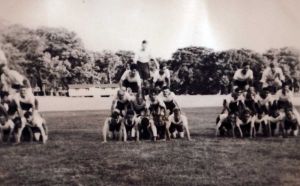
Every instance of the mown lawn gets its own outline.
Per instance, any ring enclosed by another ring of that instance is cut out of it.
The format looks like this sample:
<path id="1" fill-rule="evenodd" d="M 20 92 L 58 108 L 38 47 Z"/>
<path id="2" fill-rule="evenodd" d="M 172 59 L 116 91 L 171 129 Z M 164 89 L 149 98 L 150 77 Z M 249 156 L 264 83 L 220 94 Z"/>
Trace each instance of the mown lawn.
<path id="1" fill-rule="evenodd" d="M 44 113 L 50 132 L 49 141 L 46 145 L 25 143 L 18 145 L 4 144 L 0 145 L 0 185 L 115 185 L 249 185 L 300 185 L 300 138 L 268 138 L 246 139 L 214 138 L 214 125 L 216 114 L 221 110 L 217 108 L 195 108 L 184 110 L 189 119 L 192 138 L 196 141 L 189 142 L 185 140 L 176 140 L 155 143 L 148 141 L 123 143 L 119 142 L 110 142 L 106 144 L 101 144 L 101 128 L 108 111 L 77 112 L 50 112 Z"/>

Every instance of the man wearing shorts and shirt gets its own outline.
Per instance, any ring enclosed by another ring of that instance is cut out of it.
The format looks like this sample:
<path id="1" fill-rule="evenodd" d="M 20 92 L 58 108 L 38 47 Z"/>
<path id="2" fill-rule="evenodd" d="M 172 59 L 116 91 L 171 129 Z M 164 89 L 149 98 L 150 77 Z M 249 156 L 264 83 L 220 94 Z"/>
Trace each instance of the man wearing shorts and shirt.
<path id="1" fill-rule="evenodd" d="M 234 86 L 237 86 L 239 89 L 244 90 L 248 89 L 249 86 L 252 85 L 253 77 L 253 72 L 250 68 L 250 64 L 247 62 L 245 62 L 242 69 L 238 69 L 235 73 L 233 78 L 234 82 Z"/>
<path id="2" fill-rule="evenodd" d="M 167 69 L 165 64 L 161 64 L 159 71 L 155 72 L 157 73 L 153 75 L 153 83 L 155 87 L 157 87 L 161 88 L 165 86 L 170 87 L 170 71 Z"/>
<path id="3" fill-rule="evenodd" d="M 137 70 L 137 65 L 135 64 L 131 64 L 130 66 L 130 70 L 126 70 L 123 74 L 120 81 L 120 85 L 122 88 L 122 86 L 126 88 L 130 88 L 131 89 L 133 93 L 138 93 L 141 89 L 141 84 L 142 82 L 139 74 Z"/>
<path id="4" fill-rule="evenodd" d="M 167 127 L 167 131 L 170 132 L 173 138 L 176 138 L 176 134 L 180 134 L 179 135 L 180 138 L 184 138 L 184 130 L 186 130 L 187 137 L 190 142 L 191 139 L 190 134 L 188 126 L 188 121 L 186 116 L 182 114 L 179 108 L 174 108 L 173 112 L 174 112 L 173 114 L 168 117 Z"/>
<path id="5" fill-rule="evenodd" d="M 260 81 L 261 81 L 262 85 L 263 88 L 276 89 L 271 92 L 275 93 L 282 85 L 282 81 L 283 83 L 285 80 L 285 76 L 284 76 L 281 68 L 280 67 L 276 67 L 274 63 L 272 63 L 271 62 L 270 67 L 266 68 L 263 72 L 262 77 Z"/>
<path id="6" fill-rule="evenodd" d="M 143 81 L 146 80 L 148 80 L 150 77 L 150 67 L 149 63 L 152 58 L 148 50 L 147 49 L 147 41 L 143 39 L 141 49 L 138 51 L 135 57 L 135 61 L 137 65 L 139 73 Z"/>

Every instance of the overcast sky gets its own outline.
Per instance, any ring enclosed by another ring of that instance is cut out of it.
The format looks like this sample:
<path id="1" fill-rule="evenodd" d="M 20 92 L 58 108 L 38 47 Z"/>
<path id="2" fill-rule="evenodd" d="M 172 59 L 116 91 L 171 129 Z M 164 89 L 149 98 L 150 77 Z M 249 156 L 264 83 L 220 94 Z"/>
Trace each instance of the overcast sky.
<path id="1" fill-rule="evenodd" d="M 135 50 L 139 48 L 141 40 L 147 39 L 154 56 L 168 58 L 178 48 L 192 45 L 209 47 L 219 50 L 244 47 L 261 52 L 272 47 L 292 46 L 300 49 L 300 0 L 294 0 L 181 0 L 62 0 L 0 0 L 0 21 L 4 21 L 10 24 L 18 23 L 31 28 L 36 28 L 40 26 L 63 27 L 76 32 L 82 39 L 87 49 L 94 50 L 110 49 L 114 51 L 120 49 Z"/>

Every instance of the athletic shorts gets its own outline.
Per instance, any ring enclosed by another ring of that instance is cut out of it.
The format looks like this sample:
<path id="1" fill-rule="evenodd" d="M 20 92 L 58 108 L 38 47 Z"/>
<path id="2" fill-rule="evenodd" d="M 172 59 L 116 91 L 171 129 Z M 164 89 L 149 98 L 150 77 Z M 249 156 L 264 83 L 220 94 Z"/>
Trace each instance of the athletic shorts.
<path id="1" fill-rule="evenodd" d="M 155 87 L 157 87 L 162 88 L 164 84 L 164 81 L 158 81 L 155 83 Z"/>
<path id="2" fill-rule="evenodd" d="M 240 126 L 242 131 L 245 132 L 250 132 L 251 126 L 251 122 L 241 125 Z"/>
<path id="3" fill-rule="evenodd" d="M 109 125 L 109 131 L 113 132 L 116 131 L 120 131 L 121 126 L 121 122 L 117 122 L 112 120 L 110 124 Z"/>
<path id="4" fill-rule="evenodd" d="M 132 130 L 134 127 L 134 125 L 125 125 L 125 128 L 127 132 L 132 131 Z"/>
<path id="5" fill-rule="evenodd" d="M 298 124 L 297 120 L 291 121 L 286 121 L 288 120 L 284 121 L 284 126 L 285 130 L 292 129 L 292 130 L 296 130 L 298 128 Z"/>
<path id="6" fill-rule="evenodd" d="M 127 88 L 130 88 L 131 89 L 133 93 L 138 93 L 139 87 L 138 88 L 138 83 L 136 82 L 129 82 L 129 81 L 125 79 L 123 82 L 123 86 Z"/>
<path id="7" fill-rule="evenodd" d="M 147 63 L 143 63 L 138 61 L 137 64 L 138 69 L 140 77 L 142 78 L 140 79 L 147 80 L 150 78 L 150 71 L 149 64 Z"/>
<path id="8" fill-rule="evenodd" d="M 125 110 L 125 106 L 126 107 L 128 103 L 127 102 L 123 103 L 119 101 L 117 101 L 116 108 L 117 109 L 120 111 L 121 111 Z"/>
<path id="9" fill-rule="evenodd" d="M 168 102 L 164 102 L 166 106 L 166 109 L 171 111 L 169 112 L 172 113 L 173 113 L 173 110 L 176 106 L 174 102 L 175 101 L 172 101 Z"/>
<path id="10" fill-rule="evenodd" d="M 150 122 L 148 118 L 143 118 L 142 117 L 141 121 L 140 125 L 141 123 L 141 128 L 146 129 L 150 127 Z"/>
<path id="11" fill-rule="evenodd" d="M 227 131 L 228 130 L 231 130 L 232 129 L 232 125 L 229 119 L 225 119 L 225 121 L 223 121 L 220 127 L 221 128 L 225 127 Z"/>
<path id="12" fill-rule="evenodd" d="M 182 125 L 171 123 L 169 130 L 171 133 L 175 132 L 175 131 L 179 132 L 183 132 L 183 125 Z"/>

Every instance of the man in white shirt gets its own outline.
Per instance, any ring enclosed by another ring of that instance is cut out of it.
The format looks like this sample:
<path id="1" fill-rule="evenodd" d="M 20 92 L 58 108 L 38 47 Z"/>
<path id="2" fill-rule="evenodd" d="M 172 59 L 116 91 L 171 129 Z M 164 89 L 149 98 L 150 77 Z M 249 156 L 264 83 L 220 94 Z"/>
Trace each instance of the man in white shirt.
<path id="1" fill-rule="evenodd" d="M 151 59 L 152 59 L 151 55 L 147 49 L 147 44 L 148 44 L 146 40 L 143 40 L 142 43 L 141 49 L 136 53 L 135 60 L 134 60 L 137 65 L 138 69 L 140 75 L 142 80 L 148 80 L 150 77 L 150 66 L 149 64 Z"/>
<path id="2" fill-rule="evenodd" d="M 123 74 L 120 81 L 120 85 L 122 88 L 122 86 L 126 88 L 130 88 L 131 89 L 133 93 L 137 93 L 137 92 L 141 91 L 141 84 L 142 82 L 139 74 L 137 70 L 137 65 L 135 64 L 131 64 L 130 66 L 130 70 L 126 70 Z"/>
<path id="3" fill-rule="evenodd" d="M 285 80 L 285 76 L 284 76 L 281 68 L 280 67 L 276 67 L 274 63 L 272 63 L 271 62 L 270 67 L 266 68 L 263 72 L 261 80 L 262 86 L 264 88 L 274 89 L 273 90 L 272 92 L 274 93 L 282 86 L 282 82 L 286 81 Z"/>
<path id="4" fill-rule="evenodd" d="M 162 92 L 158 95 L 163 102 L 165 103 L 166 109 L 170 115 L 171 114 L 172 114 L 174 109 L 177 108 L 179 108 L 179 106 L 176 99 L 176 94 L 175 96 L 174 92 L 170 91 L 169 87 L 165 86 L 164 88 L 163 86 Z"/>
<path id="5" fill-rule="evenodd" d="M 246 63 L 243 63 L 243 67 L 242 69 L 238 69 L 235 73 L 233 78 L 234 82 L 234 89 L 237 88 L 239 88 L 241 90 L 246 90 L 248 89 L 251 84 L 252 86 L 253 78 L 253 72 L 250 68 L 250 66 L 248 62 L 244 62 Z"/>
<path id="6" fill-rule="evenodd" d="M 159 72 L 158 70 L 156 74 L 154 74 L 153 79 L 153 83 L 155 87 L 159 87 L 160 89 L 165 86 L 170 87 L 170 71 L 169 71 L 164 63 L 163 62 L 160 66 Z"/>
<path id="7" fill-rule="evenodd" d="M 188 125 L 188 120 L 186 116 L 182 114 L 179 108 L 176 108 L 172 111 L 174 112 L 173 114 L 169 116 L 167 124 L 167 129 L 168 135 L 170 135 L 169 132 L 170 132 L 173 138 L 176 138 L 178 133 L 180 138 L 184 138 L 184 130 L 185 130 L 187 135 L 187 139 L 190 141 L 191 140 L 190 133 Z"/>

